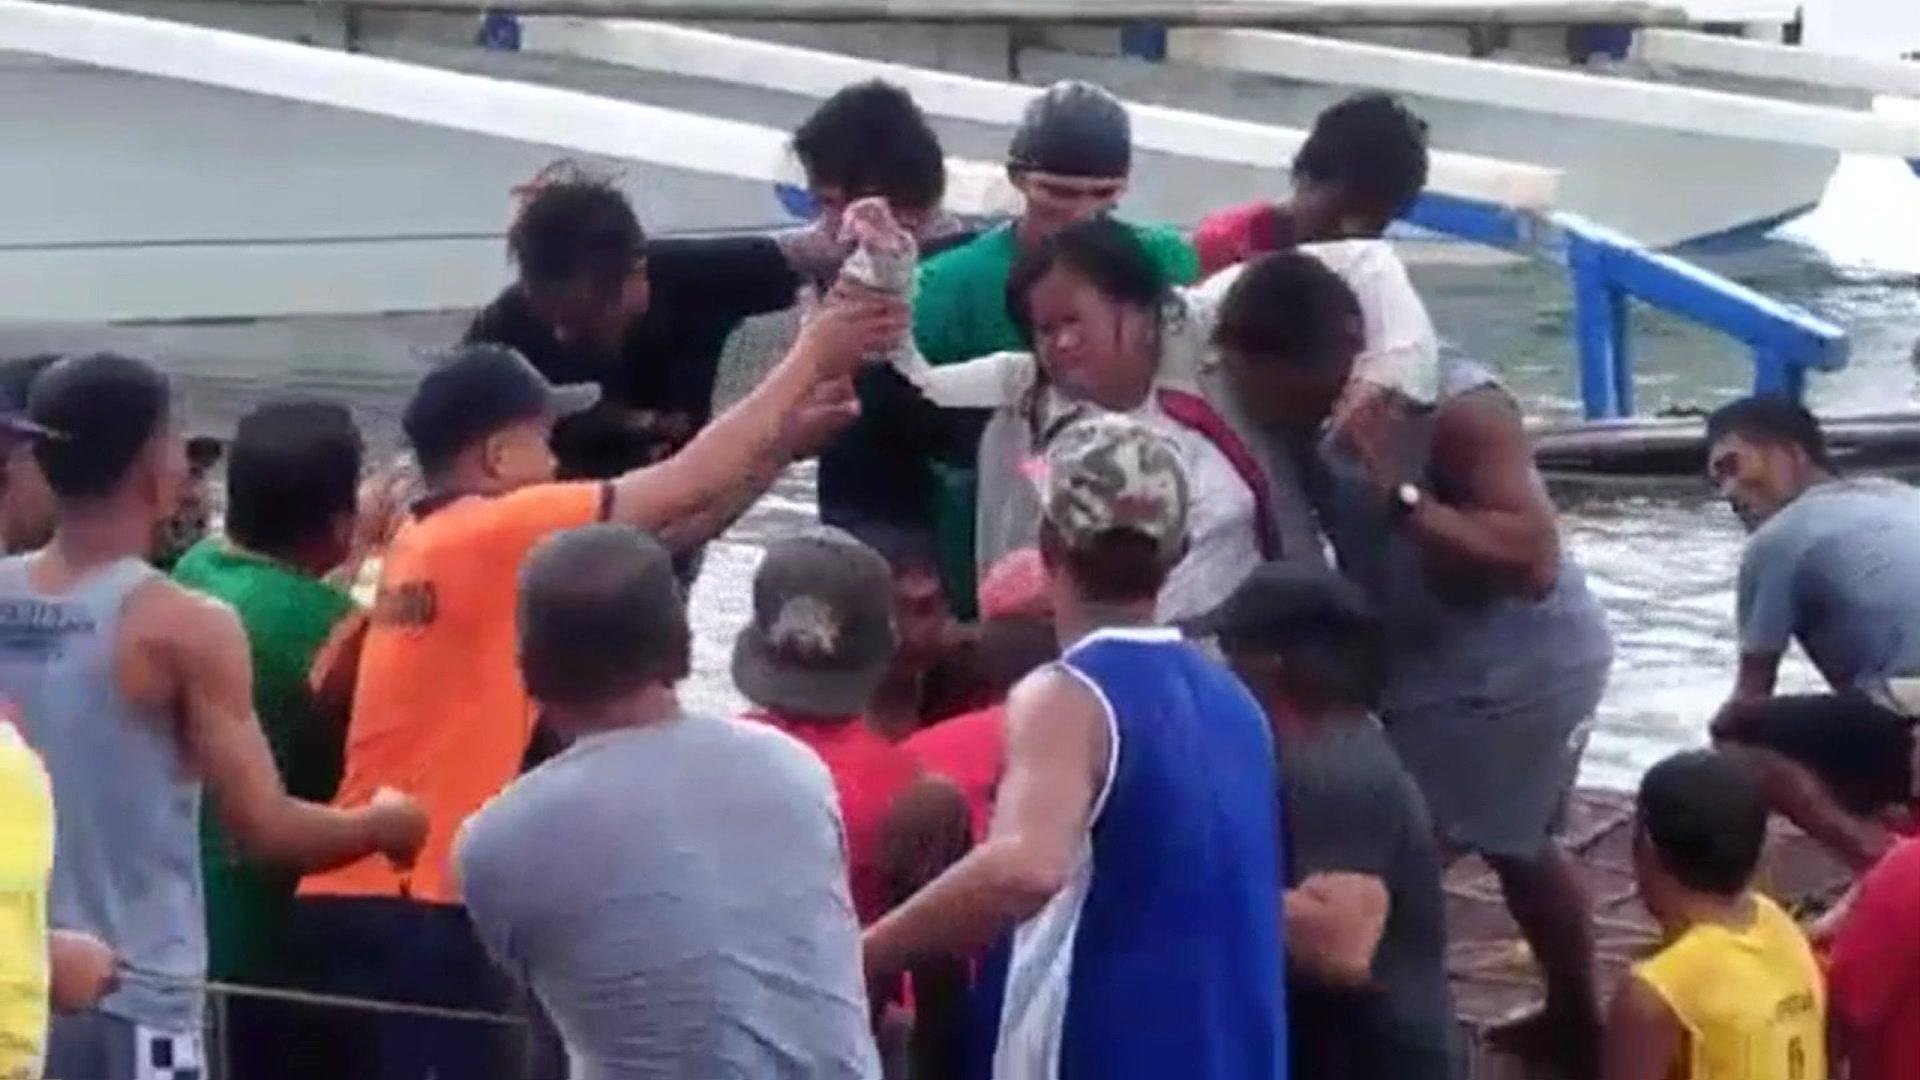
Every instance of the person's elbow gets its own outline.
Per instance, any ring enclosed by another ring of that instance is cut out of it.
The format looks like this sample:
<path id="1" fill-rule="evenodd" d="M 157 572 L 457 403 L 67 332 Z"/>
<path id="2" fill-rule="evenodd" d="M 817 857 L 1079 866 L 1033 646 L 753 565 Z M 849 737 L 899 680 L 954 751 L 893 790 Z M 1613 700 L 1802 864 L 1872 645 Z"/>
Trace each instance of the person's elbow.
<path id="1" fill-rule="evenodd" d="M 1031 841 L 1015 840 L 1002 845 L 991 863 L 993 870 L 991 879 L 994 890 L 1009 911 L 1023 916 L 1037 911 L 1068 886 L 1074 867 L 1067 850 L 1054 845 Z"/>

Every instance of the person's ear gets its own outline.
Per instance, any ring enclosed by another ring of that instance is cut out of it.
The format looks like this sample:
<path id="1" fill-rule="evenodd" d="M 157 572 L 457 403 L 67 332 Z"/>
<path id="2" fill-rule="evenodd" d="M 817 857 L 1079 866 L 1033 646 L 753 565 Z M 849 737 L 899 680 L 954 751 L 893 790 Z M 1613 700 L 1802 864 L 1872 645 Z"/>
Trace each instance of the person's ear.
<path id="1" fill-rule="evenodd" d="M 483 471 L 488 477 L 499 477 L 508 470 L 513 450 L 510 439 L 504 430 L 488 436 L 482 443 L 480 464 Z"/>

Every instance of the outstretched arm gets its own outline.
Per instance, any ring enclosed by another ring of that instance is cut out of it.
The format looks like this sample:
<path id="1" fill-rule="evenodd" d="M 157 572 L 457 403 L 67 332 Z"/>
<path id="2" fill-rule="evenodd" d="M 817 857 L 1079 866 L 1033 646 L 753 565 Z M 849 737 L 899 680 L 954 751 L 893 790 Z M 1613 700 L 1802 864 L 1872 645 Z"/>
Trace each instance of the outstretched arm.
<path id="1" fill-rule="evenodd" d="M 871 352 L 901 337 L 908 325 L 904 304 L 872 297 L 842 299 L 820 308 L 802 330 L 789 352 L 752 391 L 710 424 L 683 449 L 665 461 L 627 473 L 613 481 L 608 518 L 652 531 L 668 531 L 682 548 L 706 542 L 731 520 L 726 509 L 752 501 L 776 475 L 790 430 L 789 417 L 804 405 L 822 382 L 848 377 Z"/>
<path id="2" fill-rule="evenodd" d="M 223 826 L 247 854 L 302 871 L 325 870 L 381 851 L 400 861 L 411 861 L 424 841 L 426 821 L 418 806 L 407 796 L 384 790 L 365 806 L 344 810 L 295 799 L 286 793 L 253 707 L 249 644 L 236 615 L 225 605 L 169 591 L 152 598 L 164 611 L 174 687 L 183 706 L 184 736 L 188 752 L 206 782 Z"/>
<path id="3" fill-rule="evenodd" d="M 1604 1080 L 1663 1080 L 1670 1075 L 1682 1049 L 1683 1038 L 1680 1026 L 1673 1013 L 1655 991 L 1642 980 L 1630 974 L 1623 978 L 1613 1000 L 1606 1027 L 1603 1052 Z"/>
<path id="4" fill-rule="evenodd" d="M 865 932 L 863 944 L 868 972 L 883 978 L 927 957 L 962 955 L 982 947 L 1039 910 L 1067 884 L 1085 843 L 1094 801 L 1106 764 L 1110 736 L 1100 701 L 1074 677 L 1055 667 L 1028 676 L 1007 700 L 1007 769 L 998 794 L 995 815 L 987 841 Z"/>

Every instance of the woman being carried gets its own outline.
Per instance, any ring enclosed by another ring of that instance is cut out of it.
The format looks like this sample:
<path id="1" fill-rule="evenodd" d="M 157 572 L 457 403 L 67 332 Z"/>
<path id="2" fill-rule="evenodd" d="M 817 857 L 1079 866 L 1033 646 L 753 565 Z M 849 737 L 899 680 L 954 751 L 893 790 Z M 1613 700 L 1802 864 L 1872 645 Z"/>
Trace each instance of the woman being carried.
<path id="1" fill-rule="evenodd" d="M 1007 284 L 1008 307 L 1033 352 L 996 354 L 963 364 L 932 368 L 910 353 L 892 357 L 895 367 L 936 405 L 994 410 L 979 447 L 976 562 L 984 568 L 1012 550 L 1033 545 L 1040 512 L 1031 473 L 1050 436 L 1090 409 L 1134 414 L 1173 439 L 1194 482 L 1190 545 L 1160 594 L 1160 620 L 1177 623 L 1212 610 L 1262 561 L 1323 558 L 1317 526 L 1304 495 L 1298 462 L 1310 459 L 1310 447 L 1286 447 L 1258 434 L 1218 367 L 1211 345 L 1215 309 L 1239 271 L 1233 268 L 1191 289 L 1172 289 L 1126 228 L 1102 216 L 1069 227 L 1017 262 Z M 1432 325 L 1390 247 L 1379 240 L 1357 240 L 1304 246 L 1352 284 L 1361 301 L 1366 347 L 1348 397 L 1326 437 L 1346 441 L 1362 455 L 1395 460 L 1396 419 L 1432 404 L 1438 351 Z"/>

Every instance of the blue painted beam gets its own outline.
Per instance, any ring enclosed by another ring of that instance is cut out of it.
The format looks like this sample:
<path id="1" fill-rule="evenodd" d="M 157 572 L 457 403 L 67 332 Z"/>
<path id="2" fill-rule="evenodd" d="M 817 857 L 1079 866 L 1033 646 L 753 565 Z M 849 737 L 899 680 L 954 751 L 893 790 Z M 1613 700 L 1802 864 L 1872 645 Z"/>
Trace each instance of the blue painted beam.
<path id="1" fill-rule="evenodd" d="M 1530 251 L 1541 240 L 1541 222 L 1528 213 L 1490 202 L 1429 191 L 1421 195 L 1402 220 L 1417 227 L 1476 243 L 1512 251 Z"/>
<path id="2" fill-rule="evenodd" d="M 1827 370 L 1843 367 L 1847 358 L 1847 342 L 1843 330 L 1797 307 L 1787 305 L 1674 256 L 1651 251 L 1616 232 L 1569 215 L 1557 215 L 1558 224 L 1570 240 L 1576 236 L 1599 251 L 1609 282 L 1639 299 L 1733 337 L 1753 347 L 1770 349 L 1792 364 Z"/>

